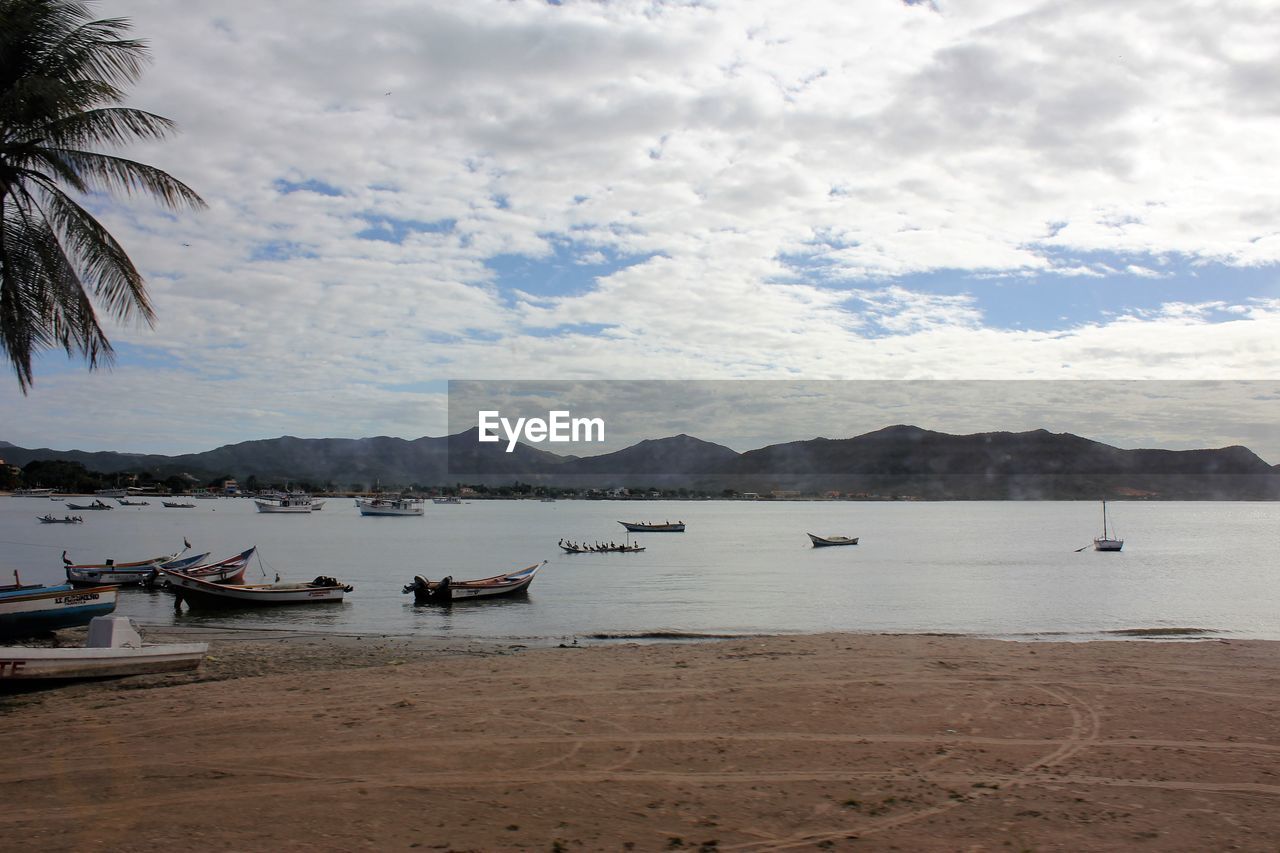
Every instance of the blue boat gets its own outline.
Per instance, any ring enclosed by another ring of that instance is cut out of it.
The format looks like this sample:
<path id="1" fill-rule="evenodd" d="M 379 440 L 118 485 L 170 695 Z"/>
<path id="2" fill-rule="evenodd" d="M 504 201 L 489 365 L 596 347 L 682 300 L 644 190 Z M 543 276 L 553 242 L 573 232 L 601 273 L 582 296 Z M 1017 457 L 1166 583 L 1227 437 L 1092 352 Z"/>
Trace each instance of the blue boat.
<path id="1" fill-rule="evenodd" d="M 28 637 L 58 629 L 86 625 L 93 617 L 110 614 L 116 608 L 118 589 L 112 586 L 78 588 L 68 583 L 53 585 L 18 583 L 0 586 L 0 637 L 9 638 Z"/>

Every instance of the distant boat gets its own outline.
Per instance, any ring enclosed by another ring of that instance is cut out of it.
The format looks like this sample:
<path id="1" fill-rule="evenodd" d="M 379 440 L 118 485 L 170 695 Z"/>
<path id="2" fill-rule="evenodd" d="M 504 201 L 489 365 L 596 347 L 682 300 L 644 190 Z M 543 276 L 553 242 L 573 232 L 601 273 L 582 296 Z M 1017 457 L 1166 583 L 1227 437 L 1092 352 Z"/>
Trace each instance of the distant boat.
<path id="1" fill-rule="evenodd" d="M 45 524 L 76 524 L 83 523 L 84 519 L 79 516 L 65 516 L 61 518 L 54 517 L 52 514 L 46 514 L 45 516 L 37 517 L 39 522 Z"/>
<path id="2" fill-rule="evenodd" d="M 191 670 L 198 668 L 207 653 L 208 643 L 172 644 L 146 644 L 126 616 L 97 616 L 90 621 L 87 643 L 83 648 L 0 647 L 0 681 L 36 679 L 84 679 Z"/>
<path id="3" fill-rule="evenodd" d="M 171 590 L 177 595 L 177 606 L 185 601 L 190 608 L 211 607 L 234 607 L 318 603 L 341 603 L 346 592 L 352 591 L 353 587 L 326 576 L 318 576 L 313 581 L 304 583 L 282 582 L 263 584 L 219 584 L 178 572 L 163 570 L 163 574 L 169 582 Z"/>
<path id="4" fill-rule="evenodd" d="M 20 584 L 15 574 L 15 584 L 0 585 L 0 637 L 11 638 L 27 637 L 57 629 L 85 625 L 94 617 L 110 614 L 116 607 L 118 591 L 115 586 L 102 586 L 86 589 L 77 589 L 68 583 L 52 585 L 34 584 Z"/>
<path id="5" fill-rule="evenodd" d="M 133 501 L 126 498 L 118 498 L 117 503 L 122 506 L 148 506 L 150 505 L 148 501 Z"/>
<path id="6" fill-rule="evenodd" d="M 95 500 L 92 504 L 83 505 L 67 502 L 66 506 L 70 509 L 78 511 L 105 510 L 111 510 L 112 507 L 100 500 Z"/>
<path id="7" fill-rule="evenodd" d="M 259 512 L 266 513 L 309 513 L 320 509 L 323 505 L 323 501 L 314 501 L 310 495 L 292 492 L 269 495 L 254 499 Z"/>
<path id="8" fill-rule="evenodd" d="M 389 497 L 385 498 L 370 498 L 357 500 L 357 506 L 362 516 L 423 516 L 425 511 L 424 503 L 421 499 L 405 497 Z"/>
<path id="9" fill-rule="evenodd" d="M 685 532 L 685 523 L 681 521 L 674 523 L 669 522 L 659 523 L 643 523 L 619 521 L 625 529 L 631 532 Z"/>
<path id="10" fill-rule="evenodd" d="M 54 488 L 24 488 L 20 489 L 16 489 L 11 492 L 11 497 L 36 498 L 52 498 L 54 493 Z"/>
<path id="11" fill-rule="evenodd" d="M 857 545 L 859 540 L 858 537 L 835 536 L 822 537 L 809 533 L 808 535 L 811 540 L 814 548 L 821 547 L 851 545 Z"/>
<path id="12" fill-rule="evenodd" d="M 439 497 L 433 498 L 433 503 L 440 505 L 460 505 L 462 502 L 460 498 L 456 496 L 446 496 L 444 497 Z"/>
<path id="13" fill-rule="evenodd" d="M 162 501 L 162 505 L 167 508 L 195 508 L 195 504 L 191 502 L 173 501 Z"/>
<path id="14" fill-rule="evenodd" d="M 638 553 L 646 550 L 644 546 L 629 543 L 623 544 L 608 543 L 584 544 L 561 539 L 558 544 L 566 554 L 603 553 Z"/>
<path id="15" fill-rule="evenodd" d="M 1124 540 L 1115 538 L 1111 536 L 1108 529 L 1105 499 L 1102 503 L 1103 525 L 1103 532 L 1101 537 L 1097 537 L 1093 541 L 1095 551 L 1116 552 L 1120 551 L 1124 544 Z"/>
<path id="16" fill-rule="evenodd" d="M 117 498 L 126 497 L 128 494 L 128 490 L 124 488 L 110 488 L 95 491 L 95 495 L 99 497 L 106 497 Z"/>
<path id="17" fill-rule="evenodd" d="M 516 595 L 525 593 L 540 568 L 545 565 L 545 561 L 517 571 L 477 580 L 465 581 L 453 581 L 451 577 L 446 577 L 439 581 L 430 581 L 420 576 L 415 576 L 414 581 L 403 588 L 405 594 L 414 593 L 415 605 L 430 604 L 448 604 L 462 600 Z"/>

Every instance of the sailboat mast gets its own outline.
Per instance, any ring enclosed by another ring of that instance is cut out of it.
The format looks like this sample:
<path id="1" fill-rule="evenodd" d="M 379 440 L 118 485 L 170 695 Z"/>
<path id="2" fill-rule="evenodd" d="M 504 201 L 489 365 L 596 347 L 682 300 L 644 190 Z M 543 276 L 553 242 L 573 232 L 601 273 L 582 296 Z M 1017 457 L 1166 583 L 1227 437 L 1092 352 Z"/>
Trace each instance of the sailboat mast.
<path id="1" fill-rule="evenodd" d="M 1107 529 L 1106 506 L 1105 500 L 1103 500 L 1102 503 L 1103 520 L 1104 522 L 1103 539 L 1108 539 Z"/>

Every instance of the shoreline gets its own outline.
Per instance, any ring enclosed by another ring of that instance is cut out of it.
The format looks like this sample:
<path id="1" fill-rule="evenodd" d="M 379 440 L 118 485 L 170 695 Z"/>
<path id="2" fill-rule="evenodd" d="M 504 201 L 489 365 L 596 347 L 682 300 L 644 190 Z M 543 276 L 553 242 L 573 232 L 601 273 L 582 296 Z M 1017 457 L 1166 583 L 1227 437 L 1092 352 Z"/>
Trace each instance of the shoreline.
<path id="1" fill-rule="evenodd" d="M 44 689 L 0 698 L 0 729 L 13 749 L 0 788 L 10 805 L 0 822 L 16 849 L 171 849 L 176 831 L 190 849 L 656 850 L 913 849 L 1265 849 L 1280 833 L 1280 642 L 1266 640 L 1023 642 L 931 635 L 816 634 L 758 636 L 690 643 L 594 643 L 557 647 L 387 637 L 218 631 L 201 672 Z M 154 796 L 158 809 L 123 807 Z M 163 630 L 146 629 L 148 642 L 167 640 Z"/>

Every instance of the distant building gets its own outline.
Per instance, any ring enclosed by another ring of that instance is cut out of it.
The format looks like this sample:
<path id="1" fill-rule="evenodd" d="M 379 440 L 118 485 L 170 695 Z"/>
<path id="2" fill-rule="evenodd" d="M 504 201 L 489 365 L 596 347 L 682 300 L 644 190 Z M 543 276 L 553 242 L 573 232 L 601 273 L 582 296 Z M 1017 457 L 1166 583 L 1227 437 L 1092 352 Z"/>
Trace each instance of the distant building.
<path id="1" fill-rule="evenodd" d="M 771 495 L 776 499 L 782 499 L 799 498 L 802 493 L 798 490 L 772 490 Z"/>
<path id="2" fill-rule="evenodd" d="M 226 479 L 222 485 L 222 490 L 225 495 L 238 495 L 240 491 L 237 481 L 233 479 Z"/>
<path id="3" fill-rule="evenodd" d="M 745 492 L 741 494 L 741 499 L 746 500 L 759 500 L 760 497 L 759 493 L 753 492 Z"/>

